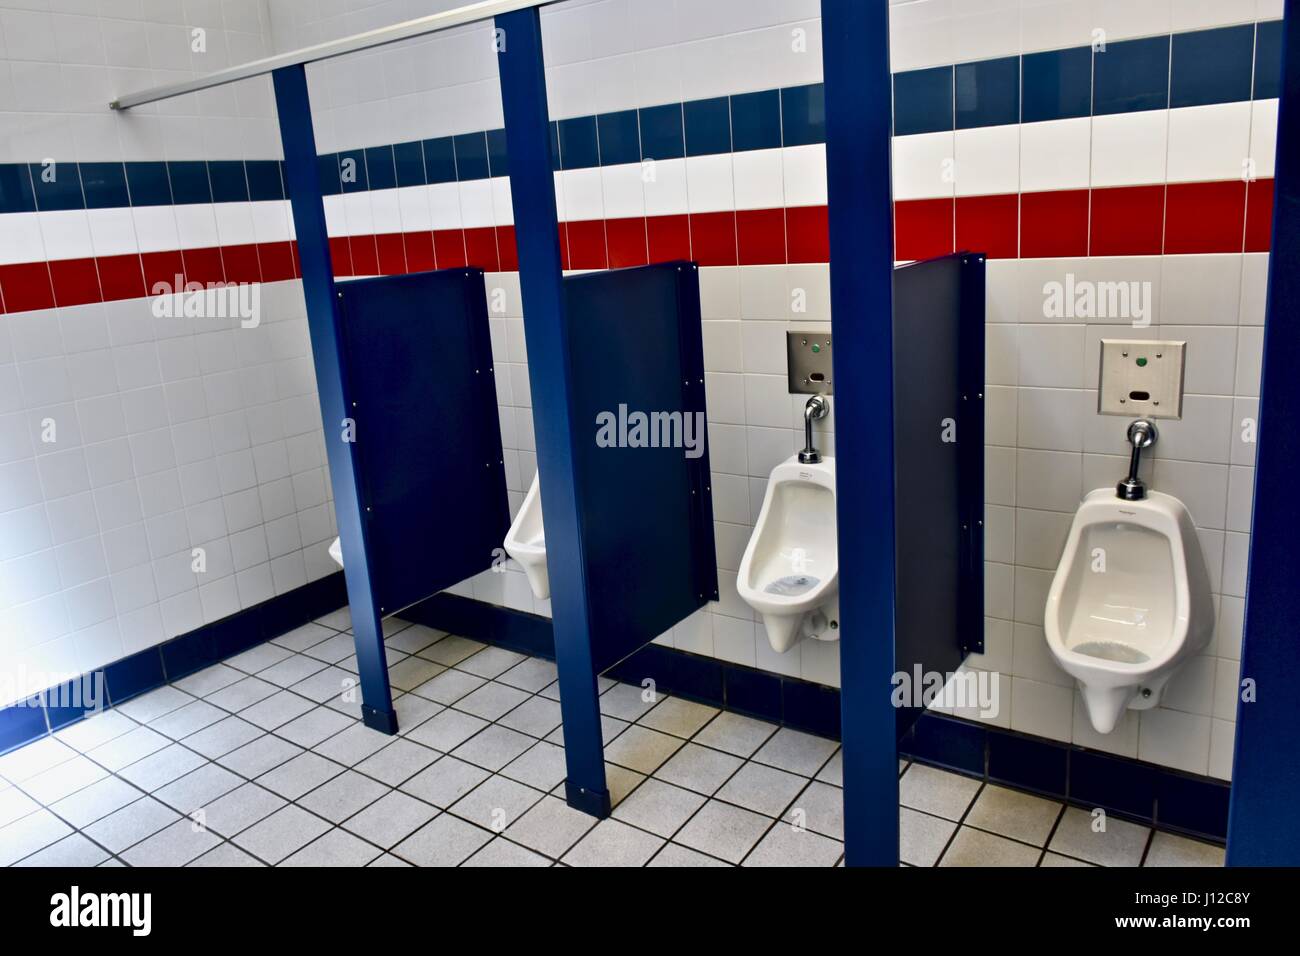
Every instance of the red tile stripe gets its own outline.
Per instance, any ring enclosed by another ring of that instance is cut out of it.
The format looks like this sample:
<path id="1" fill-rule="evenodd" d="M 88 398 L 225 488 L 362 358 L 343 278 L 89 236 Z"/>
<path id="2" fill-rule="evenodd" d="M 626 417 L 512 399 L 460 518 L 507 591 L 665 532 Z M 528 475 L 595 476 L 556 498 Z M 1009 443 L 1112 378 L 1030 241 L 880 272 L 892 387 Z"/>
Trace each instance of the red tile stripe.
<path id="1" fill-rule="evenodd" d="M 1273 180 L 1210 182 L 902 201 L 894 204 L 896 260 L 923 259 L 965 249 L 983 251 L 993 258 L 1017 258 L 1259 252 L 1269 249 L 1273 199 Z M 828 262 L 826 206 L 813 206 L 561 223 L 560 236 L 564 269 L 616 268 L 677 259 L 692 259 L 705 266 Z M 159 282 L 171 287 L 179 274 L 186 283 L 277 281 L 299 277 L 296 245 L 286 241 L 78 259 L 42 261 L 0 266 L 0 314 L 147 296 Z M 492 272 L 518 269 L 513 226 L 332 237 L 329 243 L 338 277 L 400 273 L 472 265 Z"/>

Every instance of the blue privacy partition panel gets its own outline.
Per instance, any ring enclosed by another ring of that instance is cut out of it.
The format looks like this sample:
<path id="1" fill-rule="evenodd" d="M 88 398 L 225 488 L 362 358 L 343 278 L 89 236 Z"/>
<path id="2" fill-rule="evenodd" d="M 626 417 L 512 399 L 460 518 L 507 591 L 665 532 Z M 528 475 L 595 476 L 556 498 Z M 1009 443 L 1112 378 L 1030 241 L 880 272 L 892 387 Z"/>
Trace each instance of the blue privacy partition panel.
<path id="1" fill-rule="evenodd" d="M 583 532 L 581 559 L 588 584 L 592 662 L 597 673 L 607 669 L 718 596 L 708 453 L 706 440 L 703 356 L 697 267 L 693 263 L 677 262 L 567 277 L 564 282 L 571 375 L 571 418 L 579 430 L 573 466 L 584 494 L 579 503 Z M 667 413 L 667 418 L 651 418 L 645 441 L 657 441 L 665 427 L 683 440 L 693 437 L 696 447 L 631 447 L 636 440 L 636 413 Z"/>
<path id="2" fill-rule="evenodd" d="M 387 616 L 489 568 L 510 522 L 497 409 L 483 273 L 476 269 L 456 269 L 341 282 L 337 284 L 345 379 L 356 429 L 357 487 L 367 527 L 366 550 L 378 612 Z"/>
<path id="3" fill-rule="evenodd" d="M 895 671 L 908 674 L 914 686 L 919 674 L 955 672 L 966 653 L 983 651 L 983 594 L 985 259 L 981 254 L 963 253 L 902 266 L 893 273 L 893 348 L 896 594 Z M 897 733 L 901 737 L 923 711 L 916 706 L 896 710 Z"/>

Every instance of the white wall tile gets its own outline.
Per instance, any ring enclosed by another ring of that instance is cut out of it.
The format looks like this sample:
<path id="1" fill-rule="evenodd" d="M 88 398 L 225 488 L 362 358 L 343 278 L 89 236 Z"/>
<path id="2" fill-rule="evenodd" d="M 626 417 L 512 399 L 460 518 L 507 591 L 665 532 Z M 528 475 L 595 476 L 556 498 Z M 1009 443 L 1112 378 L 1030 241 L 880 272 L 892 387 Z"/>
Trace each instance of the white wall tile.
<path id="1" fill-rule="evenodd" d="M 1141 713 L 1138 757 L 1143 760 L 1177 768 L 1193 773 L 1207 774 L 1209 755 L 1211 722 L 1209 717 L 1184 713 L 1159 707 Z"/>
<path id="2" fill-rule="evenodd" d="M 1251 151 L 1252 104 L 1242 102 L 1172 109 L 1168 114 L 1168 181 L 1173 182 L 1188 182 L 1237 179 L 1242 176 L 1245 162 Z"/>
<path id="3" fill-rule="evenodd" d="M 1092 132 L 1092 121 L 1088 118 L 1075 118 L 1023 124 L 1020 128 L 1020 167 L 1019 188 L 1026 192 L 1087 188 L 1090 184 L 1090 144 Z"/>
<path id="4" fill-rule="evenodd" d="M 1236 325 L 1240 302 L 1241 274 L 1241 256 L 1236 254 L 1166 256 L 1162 258 L 1161 309 L 1159 322 L 1163 325 Z"/>
<path id="5" fill-rule="evenodd" d="M 1092 122 L 1091 184 L 1094 188 L 1165 182 L 1166 160 L 1168 134 L 1168 110 L 1150 110 L 1141 112 L 1094 116 Z"/>
<path id="6" fill-rule="evenodd" d="M 954 146 L 956 179 L 955 186 L 957 196 L 988 195 L 1014 193 L 1019 190 L 1020 126 L 1010 125 L 957 130 L 954 135 Z"/>
<path id="7" fill-rule="evenodd" d="M 1011 681 L 1011 729 L 1062 741 L 1070 741 L 1073 714 L 1073 695 L 1069 687 L 1050 684 L 1014 677 Z"/>
<path id="8" fill-rule="evenodd" d="M 897 201 L 949 197 L 954 195 L 956 176 L 954 135 L 951 131 L 893 137 L 892 141 L 893 159 L 892 165 L 893 185 L 893 198 Z"/>
<path id="9" fill-rule="evenodd" d="M 787 206 L 807 206 L 824 205 L 827 201 L 827 188 L 825 158 L 825 146 L 821 144 L 803 146 L 784 147 L 782 151 L 785 200 Z"/>
<path id="10" fill-rule="evenodd" d="M 726 153 L 702 156 L 689 157 L 685 160 L 687 181 L 688 209 L 689 213 L 707 213 L 735 209 L 733 182 L 732 157 Z"/>
<path id="11" fill-rule="evenodd" d="M 1098 22 L 1093 14 L 1091 0 L 1024 0 L 1021 5 L 1020 28 L 1022 51 L 1027 52 L 1068 48 L 1073 46 L 1090 45 L 1093 41 L 1092 31 Z"/>
<path id="12" fill-rule="evenodd" d="M 1250 128 L 1249 155 L 1254 160 L 1254 172 L 1257 178 L 1269 178 L 1275 175 L 1276 137 L 1278 122 L 1278 99 L 1255 100 L 1251 105 L 1252 111 Z"/>
<path id="13" fill-rule="evenodd" d="M 780 208 L 785 205 L 783 156 L 780 148 L 737 152 L 732 154 L 735 209 L 757 209 Z"/>

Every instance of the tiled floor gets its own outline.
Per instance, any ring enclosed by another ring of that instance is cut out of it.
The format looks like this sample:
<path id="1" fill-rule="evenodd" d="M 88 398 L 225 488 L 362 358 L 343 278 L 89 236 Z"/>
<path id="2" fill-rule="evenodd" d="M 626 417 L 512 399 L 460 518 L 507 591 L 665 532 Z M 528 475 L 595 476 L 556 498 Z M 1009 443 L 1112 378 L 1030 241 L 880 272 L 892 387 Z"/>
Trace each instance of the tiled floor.
<path id="1" fill-rule="evenodd" d="M 0 863 L 27 865 L 553 865 L 835 865 L 843 859 L 839 748 L 835 742 L 668 696 L 647 702 L 639 687 L 602 680 L 602 709 L 614 815 L 600 823 L 568 807 L 562 798 L 565 770 L 554 664 L 392 619 L 387 624 L 392 679 L 402 733 L 389 738 L 359 724 L 358 705 L 340 691 L 356 677 L 346 612 L 340 612 L 0 758 Z M 1100 833 L 1087 812 L 921 765 L 900 765 L 902 858 L 906 864 L 1048 866 L 1222 864 L 1223 850 L 1112 818 Z"/>

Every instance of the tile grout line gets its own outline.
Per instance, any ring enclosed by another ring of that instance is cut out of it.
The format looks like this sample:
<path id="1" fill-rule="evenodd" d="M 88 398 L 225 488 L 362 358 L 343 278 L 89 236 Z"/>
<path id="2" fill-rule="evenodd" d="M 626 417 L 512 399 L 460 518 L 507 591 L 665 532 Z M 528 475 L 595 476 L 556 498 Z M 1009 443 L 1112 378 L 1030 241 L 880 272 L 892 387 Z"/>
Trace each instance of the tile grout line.
<path id="1" fill-rule="evenodd" d="M 396 735 L 394 740 L 384 744 L 350 766 L 317 753 L 315 748 L 328 742 L 357 724 L 353 723 L 325 737 L 310 746 L 305 746 L 277 733 L 286 726 L 302 718 L 319 711 L 323 708 L 343 716 L 352 716 L 345 711 L 336 709 L 325 702 L 313 700 L 298 692 L 293 691 L 294 687 L 311 679 L 317 674 L 331 667 L 338 667 L 338 663 L 331 664 L 307 653 L 311 648 L 340 636 L 341 632 L 334 628 L 322 625 L 335 633 L 324 636 L 318 641 L 298 651 L 280 644 L 274 645 L 279 649 L 286 652 L 286 656 L 275 662 L 252 672 L 246 671 L 227 662 L 218 662 L 215 666 L 224 665 L 244 676 L 221 687 L 210 691 L 210 695 L 219 693 L 220 691 L 257 675 L 295 657 L 305 657 L 311 661 L 324 664 L 321 668 L 287 687 L 275 683 L 276 691 L 263 700 L 268 699 L 282 691 L 288 691 L 313 704 L 311 708 L 270 730 L 257 726 L 262 732 L 258 737 L 216 757 L 208 757 L 182 742 L 231 716 L 244 720 L 239 715 L 245 710 L 258 704 L 260 700 L 247 705 L 240 711 L 230 711 L 219 705 L 213 704 L 205 697 L 199 696 L 173 684 L 163 685 L 172 687 L 191 699 L 152 717 L 150 721 L 156 721 L 175 713 L 196 702 L 202 701 L 217 710 L 224 712 L 226 716 L 205 725 L 178 739 L 170 737 L 152 728 L 149 724 L 143 723 L 123 711 L 122 716 L 135 725 L 130 729 L 96 745 L 96 749 L 137 730 L 145 727 L 171 742 L 153 753 L 159 753 L 174 743 L 181 744 L 183 749 L 204 758 L 204 763 L 158 788 L 159 790 L 178 782 L 209 765 L 214 764 L 223 771 L 231 773 L 243 783 L 224 792 L 215 799 L 219 799 L 238 789 L 248 783 L 254 783 L 258 786 L 267 789 L 263 784 L 256 784 L 256 780 L 280 768 L 305 753 L 311 753 L 342 768 L 339 772 L 292 799 L 288 799 L 278 791 L 268 790 L 278 798 L 287 800 L 283 806 L 246 827 L 227 836 L 209 830 L 219 839 L 218 843 L 188 862 L 192 863 L 217 850 L 224 844 L 231 844 L 254 859 L 259 859 L 256 854 L 246 850 L 234 842 L 235 838 L 291 804 L 304 812 L 324 821 L 329 826 L 323 832 L 290 852 L 284 859 L 286 860 L 311 846 L 335 829 L 343 829 L 345 832 L 377 850 L 380 854 L 375 860 L 389 854 L 403 858 L 371 840 L 345 828 L 343 824 L 352 819 L 381 799 L 395 791 L 400 791 L 405 795 L 435 809 L 436 813 L 410 833 L 418 832 L 439 816 L 450 813 L 453 817 L 492 835 L 463 862 L 467 862 L 493 842 L 498 837 L 503 837 L 506 841 L 550 860 L 556 859 L 546 854 L 524 844 L 506 834 L 505 830 L 548 796 L 554 796 L 554 788 L 549 791 L 539 790 L 531 785 L 507 776 L 502 772 L 517 760 L 537 749 L 538 744 L 547 743 L 556 746 L 554 742 L 548 739 L 555 732 L 555 728 L 544 737 L 537 737 L 532 733 L 507 726 L 499 722 L 537 698 L 554 701 L 554 698 L 544 696 L 545 691 L 554 686 L 554 680 L 534 691 L 507 683 L 500 679 L 512 670 L 529 661 L 544 660 L 530 655 L 519 655 L 520 659 L 497 671 L 495 677 L 486 677 L 468 670 L 462 670 L 460 666 L 483 651 L 493 647 L 490 645 L 485 645 L 480 642 L 473 642 L 479 645 L 477 649 L 458 660 L 455 664 L 447 665 L 429 658 L 419 658 L 444 668 L 430 680 L 435 679 L 445 673 L 451 671 L 475 678 L 480 681 L 478 685 L 452 699 L 449 705 L 415 693 L 415 688 L 402 692 L 398 699 L 413 695 L 419 699 L 438 706 L 440 709 L 427 716 L 410 730 L 417 729 L 441 713 L 450 710 L 456 713 L 470 716 L 477 720 L 486 720 L 481 716 L 454 706 L 473 694 L 492 684 L 526 694 L 515 704 L 492 720 L 488 720 L 470 736 L 457 743 L 453 750 L 457 749 L 480 735 L 492 726 L 497 726 L 511 733 L 531 739 L 531 743 L 522 751 L 511 758 L 498 771 L 477 765 L 463 757 L 455 757 L 459 760 L 486 772 L 489 775 L 464 794 L 460 795 L 455 802 L 462 800 L 493 779 L 500 778 L 525 787 L 540 795 L 534 800 L 505 827 L 500 831 L 483 827 L 447 808 L 438 807 L 408 793 L 400 788 L 429 767 L 434 766 L 446 756 L 455 756 L 449 751 L 441 751 L 416 741 L 409 741 L 414 745 L 425 747 L 432 753 L 438 755 L 430 763 L 394 784 L 370 775 L 364 771 L 357 769 L 361 764 L 390 747 L 399 740 L 407 736 L 411 731 L 407 731 L 400 735 Z M 388 792 L 359 808 L 337 823 L 314 812 L 308 808 L 301 806 L 300 801 L 349 771 L 354 771 L 380 785 L 388 788 Z M 286 742 L 300 750 L 294 756 L 259 773 L 256 779 L 250 779 L 242 774 L 234 771 L 219 762 L 221 758 L 266 737 L 272 737 Z M 721 750 L 698 742 L 699 735 L 726 711 L 714 708 L 717 712 L 703 724 L 696 728 L 689 737 L 681 737 L 671 732 L 667 733 L 642 722 L 665 701 L 672 699 L 672 695 L 664 695 L 656 703 L 622 726 L 610 742 L 616 739 L 630 727 L 637 726 L 647 731 L 663 734 L 681 742 L 672 755 L 663 761 L 651 772 L 642 776 L 636 785 L 622 800 L 627 800 L 649 779 L 653 779 L 666 786 L 681 787 L 657 775 L 663 767 L 689 744 L 720 753 L 725 753 L 732 757 L 739 757 L 740 755 Z M 702 793 L 687 787 L 680 788 L 699 796 L 704 796 L 704 803 L 667 837 L 647 830 L 625 820 L 619 820 L 620 823 L 664 841 L 647 860 L 647 864 L 660 855 L 664 849 L 698 814 L 710 802 L 715 802 L 751 813 L 756 812 L 749 808 L 740 806 L 715 796 L 750 763 L 765 767 L 773 766 L 754 759 L 755 755 L 783 728 L 778 724 L 748 756 L 741 758 L 741 762 L 723 782 L 710 793 Z M 95 766 L 105 770 L 109 774 L 87 786 L 94 786 L 104 780 L 116 778 L 123 782 L 172 811 L 178 811 L 178 805 L 167 804 L 155 796 L 156 790 L 146 791 L 126 778 L 120 777 L 116 771 L 112 771 L 98 761 L 88 756 L 88 752 L 80 751 L 64 742 L 60 738 L 56 738 L 63 747 L 73 751 L 75 756 L 67 761 L 61 761 L 33 776 L 35 777 L 64 763 L 69 762 L 77 756 L 84 756 Z M 81 828 L 73 826 L 73 832 L 36 851 L 31 855 L 35 855 L 71 836 L 78 834 L 85 836 L 88 841 L 108 854 L 108 859 L 123 862 L 120 856 L 181 820 L 174 821 L 117 853 L 113 853 L 93 839 L 85 835 Z M 817 779 L 819 774 L 823 772 L 839 751 L 837 747 L 820 763 L 811 777 L 798 774 L 803 780 L 801 788 L 796 796 L 786 804 L 786 810 L 810 790 L 813 783 L 820 782 L 827 786 L 835 787 L 835 784 Z M 986 786 L 982 783 L 980 788 L 967 806 L 961 820 L 957 821 L 957 828 L 949 839 L 939 860 L 948 852 L 955 837 L 960 830 L 974 805 Z M 741 863 L 750 856 L 757 847 L 781 820 L 785 810 L 777 817 L 768 817 L 769 822 L 761 835 L 754 842 L 741 858 Z M 413 652 L 402 651 L 403 661 L 419 655 L 448 637 L 459 637 L 445 632 L 440 632 L 441 636 L 435 638 L 426 645 Z M 66 825 L 70 825 L 66 819 L 51 809 L 51 806 L 39 801 L 35 802 L 43 809 L 50 810 L 51 814 Z M 90 825 L 134 804 L 139 803 L 141 798 L 137 799 L 93 821 Z M 589 834 L 596 824 L 589 829 L 560 855 L 564 856 L 569 852 Z M 409 625 L 391 633 L 385 640 L 390 640 L 409 630 Z M 1020 843 L 1021 841 L 972 826 L 971 828 Z M 68 794 L 61 795 L 57 803 L 88 788 L 81 788 Z M 154 755 L 148 754 L 122 768 L 126 769 Z M 1064 813 L 1063 808 L 1048 838 L 1049 842 Z M 1147 845 L 1148 851 L 1154 836 L 1154 828 L 1149 828 Z M 17 790 L 25 795 L 31 796 L 19 783 L 13 783 Z M 611 681 L 609 686 L 602 694 L 607 693 L 620 683 Z M 911 764 L 907 762 L 900 773 L 900 777 L 910 768 Z M 1040 863 L 1047 851 L 1045 845 L 1040 850 Z M 622 720 L 612 714 L 602 715 L 614 720 Z M 406 834 L 398 842 L 400 843 L 412 834 Z M 695 852 L 702 852 L 693 847 L 686 847 Z M 624 768 L 639 774 L 641 773 L 631 768 Z M 690 698 L 677 698 L 688 702 Z M 704 850 L 704 855 L 711 856 L 708 852 Z M 778 766 L 772 769 L 782 770 Z M 768 816 L 764 812 L 759 816 Z M 705 704 L 700 704 L 700 706 L 712 706 Z M 614 762 L 613 766 L 621 766 Z M 509 652 L 515 655 L 519 652 Z"/>

